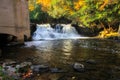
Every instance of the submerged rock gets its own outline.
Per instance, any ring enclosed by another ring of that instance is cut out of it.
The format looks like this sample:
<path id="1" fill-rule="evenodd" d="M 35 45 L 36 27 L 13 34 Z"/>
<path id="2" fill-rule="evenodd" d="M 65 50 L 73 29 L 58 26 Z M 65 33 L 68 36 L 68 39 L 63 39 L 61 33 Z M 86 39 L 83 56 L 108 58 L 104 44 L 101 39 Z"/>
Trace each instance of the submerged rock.
<path id="1" fill-rule="evenodd" d="M 115 66 L 114 69 L 116 71 L 120 71 L 120 66 Z"/>
<path id="2" fill-rule="evenodd" d="M 11 59 L 7 59 L 3 62 L 2 66 L 4 67 L 9 66 L 13 66 L 17 64 L 17 62 L 15 61 L 9 60 Z"/>
<path id="3" fill-rule="evenodd" d="M 97 63 L 94 59 L 90 59 L 85 62 L 91 64 L 96 64 Z"/>
<path id="4" fill-rule="evenodd" d="M 33 64 L 30 62 L 24 62 L 20 64 L 20 67 L 31 66 Z"/>
<path id="5" fill-rule="evenodd" d="M 63 73 L 67 71 L 65 71 L 60 68 L 52 68 L 51 67 L 50 72 L 55 73 Z"/>
<path id="6" fill-rule="evenodd" d="M 25 59 L 26 61 L 33 62 L 33 58 L 29 57 Z"/>
<path id="7" fill-rule="evenodd" d="M 75 63 L 74 63 L 73 67 L 75 71 L 82 72 L 86 71 L 85 70 L 85 66 L 82 64 L 77 62 Z"/>
<path id="8" fill-rule="evenodd" d="M 47 72 L 49 69 L 50 68 L 46 65 L 32 65 L 31 68 L 33 72 L 38 73 L 43 72 Z"/>
<path id="9" fill-rule="evenodd" d="M 3 61 L 0 63 L 0 69 L 2 73 L 16 80 L 20 80 L 18 79 L 25 77 L 26 78 L 31 76 L 32 74 L 32 69 L 31 71 L 30 66 L 33 64 L 30 62 L 26 62 L 18 63 L 15 61 L 9 60 L 11 59 L 7 59 Z"/>
<path id="10" fill-rule="evenodd" d="M 14 64 L 8 64 L 10 65 L 3 63 L 2 70 L 3 74 L 5 74 L 15 79 L 18 79 L 20 74 L 19 73 L 15 73 L 18 71 L 17 70 Z"/>

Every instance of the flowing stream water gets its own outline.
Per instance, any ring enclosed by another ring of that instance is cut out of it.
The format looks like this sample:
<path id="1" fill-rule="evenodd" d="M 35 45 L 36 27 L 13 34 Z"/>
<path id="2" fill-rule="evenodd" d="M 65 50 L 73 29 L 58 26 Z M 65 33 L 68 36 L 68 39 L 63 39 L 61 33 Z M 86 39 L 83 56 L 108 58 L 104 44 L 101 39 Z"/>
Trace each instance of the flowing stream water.
<path id="1" fill-rule="evenodd" d="M 33 36 L 33 39 L 34 41 L 25 42 L 25 46 L 19 47 L 13 48 L 15 47 L 10 47 L 8 50 L 8 54 L 10 55 L 5 56 L 5 58 L 9 58 L 18 61 L 25 61 L 30 60 L 35 64 L 46 64 L 52 67 L 62 68 L 62 69 L 68 71 L 64 73 L 45 73 L 38 76 L 35 80 L 120 80 L 120 42 L 110 40 L 92 39 L 81 39 L 81 36 L 77 34 L 77 33 L 72 27 L 72 30 L 68 28 L 64 30 L 64 28 L 62 28 L 62 30 L 59 28 L 56 29 L 58 30 L 53 29 L 50 27 L 46 27 L 46 28 L 39 25 L 38 29 L 36 31 Z M 77 72 L 72 68 L 73 64 L 77 62 L 80 63 L 84 65 L 86 70 L 85 72 Z M 67 33 L 67 30 L 70 31 L 70 33 Z M 69 34 L 72 33 L 74 34 Z"/>
<path id="2" fill-rule="evenodd" d="M 37 29 L 34 33 L 33 36 L 33 40 L 48 40 L 63 39 L 72 39 L 85 38 L 85 37 L 80 36 L 77 32 L 74 27 L 71 26 L 71 24 L 58 24 L 53 28 L 48 24 L 44 24 L 38 25 L 37 23 Z"/>

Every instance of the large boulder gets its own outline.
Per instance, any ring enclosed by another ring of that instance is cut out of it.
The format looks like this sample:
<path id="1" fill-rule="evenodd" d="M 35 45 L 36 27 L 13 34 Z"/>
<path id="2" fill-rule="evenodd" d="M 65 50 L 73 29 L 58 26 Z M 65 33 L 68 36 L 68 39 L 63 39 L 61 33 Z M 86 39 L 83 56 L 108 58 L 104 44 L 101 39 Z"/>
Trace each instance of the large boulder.
<path id="1" fill-rule="evenodd" d="M 73 64 L 73 69 L 78 72 L 84 72 L 85 70 L 85 66 L 83 64 L 76 62 Z"/>
<path id="2" fill-rule="evenodd" d="M 33 34 L 36 30 L 36 24 L 35 23 L 31 23 L 30 26 L 30 31 L 31 37 Z"/>
<path id="3" fill-rule="evenodd" d="M 73 28 L 74 26 L 75 28 L 80 35 L 87 36 L 91 37 L 96 36 L 100 33 L 99 32 L 103 30 L 102 28 L 96 28 L 98 27 L 91 28 L 87 27 L 79 26 L 75 24 L 72 24 Z"/>

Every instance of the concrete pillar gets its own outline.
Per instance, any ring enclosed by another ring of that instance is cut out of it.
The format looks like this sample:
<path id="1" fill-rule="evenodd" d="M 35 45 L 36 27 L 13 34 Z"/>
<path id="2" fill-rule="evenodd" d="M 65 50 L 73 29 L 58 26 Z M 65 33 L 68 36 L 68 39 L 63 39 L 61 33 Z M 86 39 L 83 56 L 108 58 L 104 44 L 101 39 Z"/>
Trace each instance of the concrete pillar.
<path id="1" fill-rule="evenodd" d="M 0 33 L 5 34 L 9 34 L 13 35 L 17 37 L 18 41 L 24 41 L 24 35 L 27 35 L 25 36 L 30 37 L 30 27 L 29 16 L 28 5 L 28 1 L 26 0 L 0 0 Z"/>
<path id="2" fill-rule="evenodd" d="M 29 16 L 28 5 L 28 1 L 26 0 L 14 0 L 15 4 L 14 2 L 15 6 L 15 15 L 16 17 L 15 18 L 16 22 L 15 20 L 16 32 L 17 38 L 19 41 L 23 41 L 25 35 L 26 36 L 29 38 L 30 36 L 30 27 Z"/>

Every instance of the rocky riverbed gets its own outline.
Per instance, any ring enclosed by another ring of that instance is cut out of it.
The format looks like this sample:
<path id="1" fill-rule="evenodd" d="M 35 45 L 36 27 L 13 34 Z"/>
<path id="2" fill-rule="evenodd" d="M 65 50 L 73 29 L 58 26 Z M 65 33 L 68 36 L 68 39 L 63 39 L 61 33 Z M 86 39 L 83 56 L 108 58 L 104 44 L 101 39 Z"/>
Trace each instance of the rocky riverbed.
<path id="1" fill-rule="evenodd" d="M 0 72 L 1 76 L 0 74 L 1 79 L 5 80 L 3 79 L 7 78 L 5 79 L 9 78 L 8 79 L 10 78 L 14 80 L 22 80 L 20 79 L 26 80 L 30 79 L 33 80 L 37 78 L 39 79 L 37 80 L 41 80 L 40 78 L 44 78 L 45 75 L 53 76 L 53 74 L 55 75 L 57 73 L 61 73 L 59 74 L 64 73 L 68 73 L 70 72 L 64 69 L 65 68 L 51 67 L 50 66 L 43 64 L 34 64 L 31 62 L 18 62 L 8 59 L 5 60 L 0 62 Z M 77 72 L 84 72 L 85 68 L 83 64 L 76 62 L 72 65 L 72 69 L 73 69 Z M 45 77 L 47 78 L 42 80 L 50 80 L 48 79 L 53 80 L 55 79 L 52 79 L 56 77 L 54 77 Z M 57 77 L 56 76 L 57 80 L 61 80 L 64 78 L 61 79 L 61 77 Z M 71 76 L 71 79 L 75 79 L 75 77 L 73 76 Z M 68 79 L 67 80 L 70 78 L 68 76 Z M 2 76 L 5 75 L 7 76 Z M 67 77 L 66 75 L 65 78 Z"/>
<path id="2" fill-rule="evenodd" d="M 1 69 L 0 77 L 3 78 L 8 78 L 4 80 L 12 80 L 9 78 L 14 78 L 13 80 L 17 79 L 18 80 L 22 80 L 20 79 L 27 80 L 119 80 L 120 78 L 119 76 L 120 72 L 120 43 L 116 41 L 108 40 L 88 39 L 83 39 L 77 40 L 79 39 L 75 40 L 58 40 L 34 41 L 26 42 L 24 46 L 19 46 L 13 47 L 15 46 L 10 47 L 6 47 L 3 52 L 4 54 L 0 60 L 0 71 Z"/>

